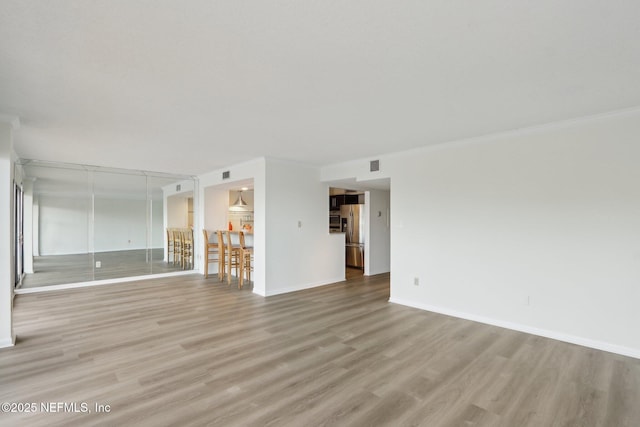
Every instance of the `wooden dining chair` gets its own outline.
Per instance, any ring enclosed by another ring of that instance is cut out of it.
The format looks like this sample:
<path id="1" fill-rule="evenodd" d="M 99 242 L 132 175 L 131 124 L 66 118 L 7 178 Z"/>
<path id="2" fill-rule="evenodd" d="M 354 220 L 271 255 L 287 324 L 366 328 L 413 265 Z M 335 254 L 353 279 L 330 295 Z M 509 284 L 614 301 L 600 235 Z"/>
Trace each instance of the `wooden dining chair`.
<path id="1" fill-rule="evenodd" d="M 215 232 L 210 232 L 203 228 L 203 235 L 204 273 L 205 278 L 208 278 L 209 264 L 213 262 L 218 262 L 218 268 L 220 268 L 219 260 L 220 256 L 218 238 L 218 234 Z M 220 277 L 220 274 L 217 275 Z"/>
<path id="2" fill-rule="evenodd" d="M 229 285 L 231 282 L 231 271 L 235 268 L 236 273 L 236 277 L 239 277 L 239 271 L 241 250 L 239 236 L 238 232 L 234 232 L 227 230 L 226 233 L 226 250 L 227 274 L 227 281 Z"/>

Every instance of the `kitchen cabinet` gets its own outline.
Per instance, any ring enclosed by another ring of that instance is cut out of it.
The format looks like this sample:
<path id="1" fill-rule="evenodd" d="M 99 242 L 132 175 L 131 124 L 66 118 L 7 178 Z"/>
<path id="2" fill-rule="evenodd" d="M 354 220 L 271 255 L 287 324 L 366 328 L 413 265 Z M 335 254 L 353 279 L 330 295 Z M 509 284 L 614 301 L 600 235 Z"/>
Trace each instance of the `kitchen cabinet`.
<path id="1" fill-rule="evenodd" d="M 345 194 L 344 197 L 345 197 L 344 204 L 347 205 L 352 205 L 359 204 L 359 198 L 358 194 Z"/>
<path id="2" fill-rule="evenodd" d="M 340 206 L 347 205 L 364 204 L 364 195 L 354 194 L 344 194 L 340 195 L 336 195 L 330 196 L 330 211 L 340 210 Z"/>

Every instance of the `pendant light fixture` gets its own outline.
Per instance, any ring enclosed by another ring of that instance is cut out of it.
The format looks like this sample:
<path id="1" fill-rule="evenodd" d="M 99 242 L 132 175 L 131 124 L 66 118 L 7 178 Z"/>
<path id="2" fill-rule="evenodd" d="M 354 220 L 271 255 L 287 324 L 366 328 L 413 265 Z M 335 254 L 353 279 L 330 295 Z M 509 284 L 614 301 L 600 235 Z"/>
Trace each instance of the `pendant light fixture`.
<path id="1" fill-rule="evenodd" d="M 247 205 L 247 203 L 243 200 L 242 195 L 242 191 L 239 191 L 237 200 L 234 202 L 232 206 L 235 207 L 246 207 Z"/>

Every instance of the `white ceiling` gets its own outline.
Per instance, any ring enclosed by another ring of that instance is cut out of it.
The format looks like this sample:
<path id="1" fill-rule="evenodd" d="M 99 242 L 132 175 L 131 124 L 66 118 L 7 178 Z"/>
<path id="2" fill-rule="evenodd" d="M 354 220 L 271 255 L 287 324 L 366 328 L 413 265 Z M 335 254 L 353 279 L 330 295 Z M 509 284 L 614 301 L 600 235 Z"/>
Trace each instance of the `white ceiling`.
<path id="1" fill-rule="evenodd" d="M 322 165 L 479 135 L 638 106 L 640 102 L 640 2 L 636 0 L 438 1 L 325 0 L 321 1 L 227 0 L 124 0 L 94 1 L 0 0 L 0 113 L 19 116 L 22 124 L 14 142 L 20 157 L 188 174 L 202 173 L 262 155 Z"/>

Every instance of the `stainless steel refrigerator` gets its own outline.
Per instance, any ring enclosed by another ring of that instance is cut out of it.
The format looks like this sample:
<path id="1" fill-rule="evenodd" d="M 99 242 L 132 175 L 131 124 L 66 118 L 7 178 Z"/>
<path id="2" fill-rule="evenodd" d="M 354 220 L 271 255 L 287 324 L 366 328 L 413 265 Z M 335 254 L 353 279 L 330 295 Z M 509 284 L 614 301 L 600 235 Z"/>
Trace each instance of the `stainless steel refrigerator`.
<path id="1" fill-rule="evenodd" d="M 351 267 L 364 268 L 364 254 L 365 232 L 365 222 L 362 216 L 364 204 L 356 205 L 342 205 L 340 212 L 342 224 L 342 230 L 346 236 L 346 265 Z"/>

